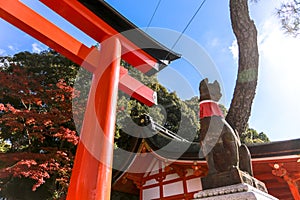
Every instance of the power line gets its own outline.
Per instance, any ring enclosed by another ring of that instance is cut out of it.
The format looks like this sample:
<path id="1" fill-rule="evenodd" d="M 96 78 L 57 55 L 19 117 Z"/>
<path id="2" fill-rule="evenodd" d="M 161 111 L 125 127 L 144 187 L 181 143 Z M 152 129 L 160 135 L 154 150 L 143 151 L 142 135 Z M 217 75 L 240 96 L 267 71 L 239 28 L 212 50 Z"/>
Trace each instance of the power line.
<path id="1" fill-rule="evenodd" d="M 149 22 L 148 23 L 146 30 L 147 30 L 151 23 L 156 13 L 161 2 L 161 0 L 159 0 L 159 1 L 153 13 Z"/>
<path id="2" fill-rule="evenodd" d="M 186 26 L 183 30 L 180 35 L 175 42 L 171 48 L 172 51 L 173 49 L 179 41 L 184 33 L 190 25 L 191 23 L 194 19 L 203 6 L 206 1 L 207 0 L 203 0 L 202 2 L 192 17 L 189 21 Z"/>

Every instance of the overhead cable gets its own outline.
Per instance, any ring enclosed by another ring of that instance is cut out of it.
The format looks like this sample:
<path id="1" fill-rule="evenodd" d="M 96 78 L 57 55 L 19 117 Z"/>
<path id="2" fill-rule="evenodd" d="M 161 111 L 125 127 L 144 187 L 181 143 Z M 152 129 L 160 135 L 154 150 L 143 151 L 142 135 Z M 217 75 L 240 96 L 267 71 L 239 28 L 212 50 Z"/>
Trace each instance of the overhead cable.
<path id="1" fill-rule="evenodd" d="M 149 22 L 148 23 L 146 30 L 147 30 L 152 22 L 153 19 L 156 13 L 161 2 L 161 0 L 159 0 L 159 1 L 151 17 Z"/>
<path id="2" fill-rule="evenodd" d="M 207 0 L 203 0 L 202 2 L 194 14 L 185 27 L 178 38 L 177 39 L 171 48 L 172 51 L 173 49 L 179 41 L 180 40 L 182 36 L 190 25 L 191 23 L 194 19 L 203 6 L 206 1 Z"/>

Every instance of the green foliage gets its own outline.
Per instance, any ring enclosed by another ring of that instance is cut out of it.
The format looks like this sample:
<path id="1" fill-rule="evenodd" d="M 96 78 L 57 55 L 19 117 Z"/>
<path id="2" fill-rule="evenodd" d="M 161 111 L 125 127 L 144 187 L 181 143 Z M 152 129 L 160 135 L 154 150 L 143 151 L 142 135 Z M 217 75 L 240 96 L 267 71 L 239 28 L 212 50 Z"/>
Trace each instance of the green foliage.
<path id="1" fill-rule="evenodd" d="M 187 106 L 197 114 L 198 114 L 199 110 L 199 98 L 196 96 L 195 96 L 190 99 L 184 101 Z"/>
<path id="2" fill-rule="evenodd" d="M 185 104 L 185 102 L 181 102 L 180 105 L 181 114 L 181 118 L 179 124 L 179 129 L 177 133 L 182 137 L 185 138 L 190 141 L 198 141 L 199 132 L 200 124 L 199 124 L 197 115 L 195 111 Z"/>
<path id="3" fill-rule="evenodd" d="M 0 139 L 0 153 L 6 153 L 11 148 L 11 144 L 9 142 L 2 139 Z M 0 134 L 1 136 L 1 132 L 0 130 Z"/>
<path id="4" fill-rule="evenodd" d="M 251 128 L 247 128 L 246 132 L 241 135 L 241 141 L 246 144 L 261 143 L 263 143 L 270 142 L 270 141 L 266 134 L 262 132 L 260 133 L 258 133 L 255 129 Z"/>
<path id="5" fill-rule="evenodd" d="M 140 72 L 126 63 L 122 62 L 123 66 L 129 70 L 129 74 L 133 77 L 140 81 L 152 89 L 157 92 L 157 98 L 158 105 L 150 108 L 125 95 L 124 93 L 120 92 L 119 93 L 117 120 L 117 137 L 115 138 L 118 146 L 123 148 L 125 147 L 120 144 L 127 145 L 123 143 L 125 137 L 128 142 L 128 136 L 124 136 L 127 132 L 122 130 L 128 130 L 127 126 L 131 126 L 133 125 L 127 122 L 133 121 L 138 127 L 139 120 L 141 115 L 146 113 L 150 115 L 154 121 L 162 125 L 168 129 L 187 139 L 191 141 L 195 140 L 198 137 L 197 132 L 199 125 L 197 117 L 198 104 L 194 107 L 191 106 L 197 98 L 195 98 L 187 102 L 180 100 L 180 99 L 175 92 L 169 92 L 164 86 L 160 84 L 155 76 L 149 77 Z"/>

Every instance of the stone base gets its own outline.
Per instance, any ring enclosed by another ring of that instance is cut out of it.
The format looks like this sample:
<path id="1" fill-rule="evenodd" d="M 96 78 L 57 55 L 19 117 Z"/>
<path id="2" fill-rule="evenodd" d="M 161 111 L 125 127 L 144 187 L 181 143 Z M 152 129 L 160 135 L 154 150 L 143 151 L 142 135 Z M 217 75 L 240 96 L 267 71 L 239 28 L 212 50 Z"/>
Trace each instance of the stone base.
<path id="1" fill-rule="evenodd" d="M 213 174 L 209 174 L 201 179 L 203 190 L 210 189 L 212 189 L 225 186 L 229 186 L 237 184 L 241 184 L 244 183 L 254 187 L 262 191 L 263 192 L 267 193 L 267 189 L 264 183 L 260 181 L 246 173 L 236 168 L 234 168 L 230 171 L 222 172 Z"/>
<path id="2" fill-rule="evenodd" d="M 278 199 L 247 184 L 243 183 L 239 184 L 233 185 L 227 186 L 211 189 L 204 190 L 194 194 L 194 200 L 278 200 Z"/>

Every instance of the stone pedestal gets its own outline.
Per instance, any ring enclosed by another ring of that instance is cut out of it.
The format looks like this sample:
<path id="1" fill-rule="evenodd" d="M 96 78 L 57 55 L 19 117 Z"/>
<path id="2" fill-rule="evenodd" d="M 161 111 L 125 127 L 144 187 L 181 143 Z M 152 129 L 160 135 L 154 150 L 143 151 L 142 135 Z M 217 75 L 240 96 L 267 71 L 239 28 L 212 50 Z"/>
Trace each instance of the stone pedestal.
<path id="1" fill-rule="evenodd" d="M 194 200 L 278 200 L 278 199 L 266 193 L 247 184 L 243 183 L 239 184 L 238 184 L 210 189 L 204 190 L 199 192 L 194 195 Z"/>
<path id="2" fill-rule="evenodd" d="M 235 185 L 244 183 L 260 190 L 263 192 L 267 193 L 267 189 L 264 183 L 260 181 L 246 173 L 236 168 L 234 168 L 229 171 L 221 172 L 213 174 L 210 174 L 206 176 L 201 179 L 203 190 L 212 189 L 227 186 Z"/>

